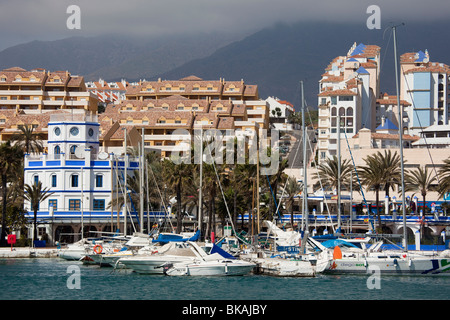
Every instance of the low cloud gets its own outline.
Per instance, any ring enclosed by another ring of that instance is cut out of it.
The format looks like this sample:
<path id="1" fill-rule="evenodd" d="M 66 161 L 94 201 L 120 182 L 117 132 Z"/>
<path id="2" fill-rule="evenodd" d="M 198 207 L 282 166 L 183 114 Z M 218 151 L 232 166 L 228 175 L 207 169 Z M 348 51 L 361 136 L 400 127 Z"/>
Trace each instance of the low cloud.
<path id="1" fill-rule="evenodd" d="M 363 0 L 358 1 L 352 0 L 281 0 L 277 1 L 269 0 L 139 0 L 33 0 L 35 1 L 19 0 L 10 1 L 0 0 L 0 27 L 2 31 L 0 38 L 0 49 L 10 45 L 33 40 L 50 40 L 72 36 L 93 36 L 108 33 L 130 35 L 162 35 L 169 34 L 225 32 L 251 32 L 281 22 L 314 21 L 312 20 L 339 22 L 364 22 L 369 16 L 366 12 L 367 6 L 376 5 L 380 7 L 382 20 L 387 22 L 396 21 L 433 21 L 447 18 L 450 11 L 450 0 L 434 0 L 430 1 L 414 0 L 379 1 Z M 65 12 L 70 5 L 78 5 L 81 10 L 81 30 L 69 30 L 66 26 L 66 21 L 70 15 Z"/>

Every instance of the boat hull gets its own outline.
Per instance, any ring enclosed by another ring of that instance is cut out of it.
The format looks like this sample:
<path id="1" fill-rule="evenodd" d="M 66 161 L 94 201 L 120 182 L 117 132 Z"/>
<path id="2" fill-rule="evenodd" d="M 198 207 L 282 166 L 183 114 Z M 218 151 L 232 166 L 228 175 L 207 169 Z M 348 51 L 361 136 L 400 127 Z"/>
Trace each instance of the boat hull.
<path id="1" fill-rule="evenodd" d="M 187 262 L 194 261 L 193 257 L 186 258 L 188 257 L 170 256 L 159 257 L 153 256 L 148 257 L 126 258 L 119 258 L 118 262 L 130 269 L 138 273 L 147 274 L 164 274 L 164 270 L 163 266 L 166 264 L 175 264 L 181 262 Z"/>
<path id="2" fill-rule="evenodd" d="M 358 273 L 363 274 L 372 273 L 378 271 L 383 274 L 438 274 L 450 271 L 450 259 L 416 258 L 418 259 L 398 258 L 369 258 L 346 258 L 333 260 L 330 267 L 323 272 L 330 274 L 345 273 L 349 273 L 353 274 Z"/>
<path id="3" fill-rule="evenodd" d="M 177 276 L 241 276 L 246 275 L 252 272 L 256 264 L 242 261 L 243 262 L 215 262 L 209 263 L 209 262 L 197 264 L 198 263 L 186 264 L 176 264 L 164 272 L 166 275 Z"/>
<path id="4" fill-rule="evenodd" d="M 85 248 L 75 249 L 67 248 L 69 249 L 64 249 L 59 251 L 58 253 L 58 257 L 59 257 L 66 260 L 75 261 L 75 260 L 78 261 L 86 255 L 87 251 Z"/>
<path id="5" fill-rule="evenodd" d="M 292 260 L 277 258 L 260 258 L 253 260 L 257 265 L 256 269 L 259 274 L 275 276 L 284 277 L 315 277 L 317 272 L 315 267 L 309 261 L 299 260 Z"/>

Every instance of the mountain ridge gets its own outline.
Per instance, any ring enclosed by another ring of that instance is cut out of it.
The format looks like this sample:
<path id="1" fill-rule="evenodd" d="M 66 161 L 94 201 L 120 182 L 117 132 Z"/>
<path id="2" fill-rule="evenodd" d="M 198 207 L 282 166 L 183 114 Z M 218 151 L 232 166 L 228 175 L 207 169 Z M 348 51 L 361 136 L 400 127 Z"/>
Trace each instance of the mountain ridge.
<path id="1" fill-rule="evenodd" d="M 233 80 L 243 80 L 247 83 L 258 84 L 260 97 L 274 96 L 292 102 L 298 110 L 301 105 L 299 83 L 301 79 L 304 83 L 306 103 L 311 106 L 317 105 L 318 82 L 327 66 L 334 57 L 346 55 L 353 42 L 379 45 L 381 49 L 381 90 L 395 95 L 394 67 L 392 36 L 387 24 L 383 24 L 384 29 L 370 30 L 362 23 L 334 23 L 323 21 L 313 22 L 278 23 L 251 34 L 205 34 L 193 36 L 181 36 L 146 38 L 123 38 L 112 35 L 87 38 L 75 37 L 52 41 L 34 41 L 5 49 L 0 52 L 0 69 L 17 66 L 27 69 L 40 67 L 52 70 L 68 70 L 72 73 L 82 75 L 88 80 L 96 80 L 101 78 L 107 81 L 116 81 L 122 79 L 130 81 L 165 79 L 178 79 L 191 75 L 212 80 L 222 78 Z M 449 35 L 441 30 L 450 30 L 450 21 L 437 21 L 431 24 L 413 23 L 397 29 L 399 54 L 428 49 L 432 61 L 450 63 L 450 46 Z"/>

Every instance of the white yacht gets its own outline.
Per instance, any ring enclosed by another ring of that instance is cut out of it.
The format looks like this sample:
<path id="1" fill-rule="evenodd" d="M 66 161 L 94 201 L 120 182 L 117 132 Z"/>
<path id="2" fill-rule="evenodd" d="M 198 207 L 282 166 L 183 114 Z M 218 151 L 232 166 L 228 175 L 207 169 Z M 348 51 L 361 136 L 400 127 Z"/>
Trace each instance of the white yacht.
<path id="1" fill-rule="evenodd" d="M 148 254 L 137 255 L 119 258 L 116 263 L 119 263 L 132 270 L 138 273 L 149 274 L 163 274 L 164 270 L 163 266 L 169 264 L 175 264 L 181 262 L 193 262 L 197 259 L 202 258 L 206 260 L 216 260 L 222 257 L 218 254 L 207 254 L 196 242 L 169 242 L 156 250 Z M 193 246 L 198 248 L 194 251 L 189 248 Z"/>

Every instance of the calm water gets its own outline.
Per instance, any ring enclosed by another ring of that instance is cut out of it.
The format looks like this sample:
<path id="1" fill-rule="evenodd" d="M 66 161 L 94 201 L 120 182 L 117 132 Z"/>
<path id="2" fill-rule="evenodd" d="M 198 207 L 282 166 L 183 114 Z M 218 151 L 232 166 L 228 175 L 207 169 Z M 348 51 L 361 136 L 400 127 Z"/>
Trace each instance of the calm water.
<path id="1" fill-rule="evenodd" d="M 239 277 L 173 277 L 120 272 L 112 273 L 113 268 L 101 268 L 97 266 L 87 266 L 77 262 L 72 262 L 59 259 L 36 259 L 0 259 L 0 300 L 115 300 L 318 300 L 394 300 L 424 299 L 447 300 L 450 296 L 450 276 L 381 276 L 380 289 L 368 289 L 367 284 L 368 275 L 320 275 L 315 278 L 282 278 L 254 275 Z M 68 266 L 77 265 L 80 269 L 80 289 L 69 289 L 66 282 L 73 273 L 67 273 Z"/>

